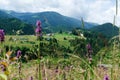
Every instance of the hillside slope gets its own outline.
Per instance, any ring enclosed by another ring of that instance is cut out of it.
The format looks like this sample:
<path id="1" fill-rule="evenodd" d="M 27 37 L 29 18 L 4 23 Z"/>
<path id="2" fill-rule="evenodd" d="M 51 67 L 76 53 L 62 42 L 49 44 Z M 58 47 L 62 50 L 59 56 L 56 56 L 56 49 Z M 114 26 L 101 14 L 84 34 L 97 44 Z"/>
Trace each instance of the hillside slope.
<path id="1" fill-rule="evenodd" d="M 81 27 L 81 21 L 77 19 L 65 16 L 62 15 L 56 12 L 49 12 L 51 11 L 47 12 L 32 13 L 16 13 L 18 12 L 11 11 L 11 13 L 8 13 L 11 15 L 21 20 L 30 24 L 35 25 L 36 21 L 37 20 L 41 20 L 42 22 L 42 24 L 43 28 L 49 30 L 53 32 L 56 32 L 61 30 L 66 31 L 72 30 L 72 29 L 77 27 Z M 85 28 L 88 29 L 94 26 L 95 26 L 97 25 L 92 23 L 86 22 L 84 22 Z"/>
<path id="2" fill-rule="evenodd" d="M 4 29 L 5 33 L 8 34 L 16 34 L 16 32 L 20 30 L 22 32 L 19 34 L 26 34 L 24 35 L 34 34 L 34 31 L 33 26 L 26 23 L 18 19 L 13 17 L 13 16 L 8 14 L 1 10 L 0 11 L 0 29 Z"/>
<path id="3" fill-rule="evenodd" d="M 114 36 L 118 35 L 119 31 L 119 28 L 117 26 L 113 26 L 113 24 L 109 23 L 104 23 L 106 24 L 99 25 L 92 28 L 90 30 L 100 33 L 104 34 L 106 37 L 110 38 Z"/>

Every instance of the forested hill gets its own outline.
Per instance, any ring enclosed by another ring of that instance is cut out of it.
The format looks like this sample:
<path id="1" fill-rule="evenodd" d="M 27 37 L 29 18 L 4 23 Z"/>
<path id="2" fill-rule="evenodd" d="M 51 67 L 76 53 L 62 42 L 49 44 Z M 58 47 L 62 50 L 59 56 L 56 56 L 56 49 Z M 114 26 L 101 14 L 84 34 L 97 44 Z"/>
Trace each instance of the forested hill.
<path id="1" fill-rule="evenodd" d="M 30 24 L 31 24 L 35 25 L 36 21 L 37 20 L 41 20 L 42 22 L 42 26 L 43 28 L 48 30 L 52 32 L 57 32 L 61 30 L 63 31 L 67 31 L 72 30 L 72 29 L 77 27 L 81 27 L 82 23 L 81 20 L 80 20 L 73 18 L 65 16 L 62 15 L 56 12 L 50 11 L 45 12 L 31 13 L 20 13 L 12 11 L 9 13 L 9 14 L 21 20 Z M 97 25 L 97 24 L 86 22 L 84 20 L 84 25 L 86 29 L 88 29 L 92 27 Z"/>
<path id="2" fill-rule="evenodd" d="M 106 37 L 110 38 L 114 36 L 118 35 L 119 31 L 119 28 L 117 26 L 113 26 L 113 24 L 109 23 L 104 23 L 106 24 L 99 25 L 92 28 L 90 30 L 100 33 L 104 34 Z"/>
<path id="3" fill-rule="evenodd" d="M 27 34 L 25 35 L 30 34 L 34 34 L 34 30 L 32 25 L 26 23 L 18 19 L 13 17 L 13 16 L 8 14 L 3 11 L 0 11 L 0 29 L 4 29 L 5 33 L 8 34 L 17 34 L 15 33 L 19 32 L 19 34 Z"/>

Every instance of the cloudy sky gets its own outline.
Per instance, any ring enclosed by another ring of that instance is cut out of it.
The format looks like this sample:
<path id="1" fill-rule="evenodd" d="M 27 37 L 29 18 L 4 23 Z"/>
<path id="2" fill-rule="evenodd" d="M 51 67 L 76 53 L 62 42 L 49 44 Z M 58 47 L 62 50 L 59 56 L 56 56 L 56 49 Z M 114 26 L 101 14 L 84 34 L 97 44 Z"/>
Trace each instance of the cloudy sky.
<path id="1" fill-rule="evenodd" d="M 82 17 L 83 17 L 85 21 L 90 22 L 98 23 L 101 24 L 107 22 L 113 22 L 113 18 L 115 14 L 116 0 L 0 0 L 0 9 L 11 10 L 17 11 L 20 12 L 37 12 L 50 11 L 54 11 L 58 12 L 63 15 L 76 18 L 79 19 Z M 119 12 L 117 16 L 117 20 L 116 24 L 119 25 L 120 25 L 120 10 L 119 11 Z M 120 4 L 120 0 L 118 0 L 119 2 L 119 6 Z M 120 9 L 120 5 L 119 8 Z"/>

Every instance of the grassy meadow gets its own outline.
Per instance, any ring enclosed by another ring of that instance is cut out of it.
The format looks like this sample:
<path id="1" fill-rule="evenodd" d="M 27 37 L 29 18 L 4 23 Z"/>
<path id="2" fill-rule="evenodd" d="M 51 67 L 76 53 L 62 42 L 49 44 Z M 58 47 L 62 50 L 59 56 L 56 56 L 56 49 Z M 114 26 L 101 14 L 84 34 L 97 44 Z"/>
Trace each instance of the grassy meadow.
<path id="1" fill-rule="evenodd" d="M 119 48 L 115 47 L 118 45 L 107 47 L 104 47 L 95 54 L 92 59 L 92 63 L 89 63 L 89 61 L 87 57 L 82 57 L 74 53 L 68 51 L 62 50 L 62 49 L 70 47 L 70 50 L 74 50 L 74 48 L 75 47 L 71 46 L 70 40 L 74 40 L 76 38 L 81 39 L 85 39 L 85 38 L 78 36 L 73 35 L 71 34 L 65 33 L 59 34 L 61 33 L 56 33 L 51 36 L 45 35 L 44 35 L 42 40 L 41 41 L 37 41 L 36 38 L 36 36 L 32 35 L 6 35 L 5 38 L 5 42 L 0 45 L 1 49 L 3 49 L 2 54 L 8 54 L 9 51 L 13 52 L 8 56 L 14 58 L 15 55 L 17 50 L 21 50 L 22 52 L 21 58 L 17 59 L 7 59 L 7 57 L 2 58 L 2 56 L 1 55 L 1 59 L 3 59 L 7 62 L 6 65 L 7 63 L 6 69 L 7 67 L 7 74 L 5 73 L 1 73 L 0 77 L 2 78 L 0 80 L 104 80 L 105 75 L 109 76 L 109 79 L 112 80 L 119 80 L 120 78 L 119 74 L 120 72 L 120 65 L 119 67 L 120 62 L 119 58 L 120 56 L 120 52 Z M 50 39 L 55 39 L 53 38 L 57 39 L 57 43 L 59 43 L 59 46 L 56 47 L 56 45 L 53 40 L 51 45 L 54 45 L 49 48 L 52 48 L 56 49 L 56 50 L 49 54 L 49 49 L 48 52 L 44 51 L 48 49 L 47 47 L 49 47 L 47 44 L 51 43 Z M 40 46 L 40 53 L 38 49 L 39 49 L 39 46 L 35 47 L 34 45 L 36 45 L 40 43 L 38 42 L 43 43 L 45 44 Z M 57 47 L 61 47 L 61 49 L 57 49 L 59 48 Z M 41 48 L 45 46 L 45 49 L 43 48 Z"/>

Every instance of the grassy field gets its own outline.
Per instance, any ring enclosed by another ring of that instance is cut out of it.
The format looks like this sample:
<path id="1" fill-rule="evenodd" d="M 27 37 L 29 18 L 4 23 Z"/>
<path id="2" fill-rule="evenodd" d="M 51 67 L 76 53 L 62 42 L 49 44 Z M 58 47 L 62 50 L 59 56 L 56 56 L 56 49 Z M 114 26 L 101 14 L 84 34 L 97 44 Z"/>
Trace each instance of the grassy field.
<path id="1" fill-rule="evenodd" d="M 5 44 L 15 45 L 21 46 L 25 46 L 23 45 L 28 46 L 30 46 L 30 43 L 26 43 L 26 41 L 32 42 L 36 42 L 37 40 L 36 41 L 36 36 L 32 35 L 28 35 L 30 36 L 26 35 L 22 36 L 24 35 L 19 36 L 21 35 L 14 35 L 10 36 L 12 35 L 7 35 L 6 38 Z M 77 36 L 72 35 L 70 34 L 64 33 L 62 34 L 56 33 L 51 36 L 49 36 L 45 35 L 44 38 L 56 38 L 59 42 L 59 44 L 67 47 L 68 46 L 70 46 L 69 41 L 70 40 L 76 38 L 74 37 L 79 37 Z M 12 42 L 8 40 L 10 40 L 11 37 L 13 40 Z M 64 40 L 65 37 L 67 40 Z M 20 43 L 23 42 L 23 44 Z M 20 45 L 18 45 L 18 44 L 19 44 Z"/>
<path id="2" fill-rule="evenodd" d="M 41 58 L 40 62 L 39 63 L 39 58 L 33 59 L 28 59 L 29 56 L 24 55 L 27 61 L 26 62 L 22 62 L 18 60 L 10 62 L 8 67 L 7 68 L 9 73 L 7 76 L 8 79 L 6 80 L 21 80 L 19 79 L 26 80 L 41 80 L 39 76 L 41 72 L 42 80 L 103 80 L 105 75 L 109 76 L 109 79 L 112 80 L 119 80 L 120 78 L 119 73 L 120 75 L 120 68 L 119 66 L 120 62 L 119 57 L 120 51 L 119 49 L 115 49 L 115 50 L 110 47 L 104 47 L 106 48 L 101 49 L 96 56 L 93 57 L 93 64 L 91 64 L 89 63 L 87 58 L 83 58 L 73 54 L 68 53 L 66 54 L 70 57 L 65 58 L 61 56 L 57 57 L 46 56 Z M 6 36 L 5 37 L 5 41 L 1 46 L 1 48 L 6 45 L 16 47 L 26 48 L 32 49 L 34 44 L 38 44 L 40 42 L 38 41 L 37 41 L 35 36 L 33 35 L 12 35 L 8 35 Z M 66 47 L 70 46 L 70 44 L 69 40 L 74 39 L 77 37 L 80 38 L 82 37 L 72 35 L 70 34 L 63 33 L 63 34 L 56 33 L 52 36 L 49 36 L 45 35 L 44 38 L 56 38 L 61 46 L 65 46 Z M 1 78 L 0 80 L 5 80 L 4 76 L 3 78 L 0 74 Z M 7 60 L 5 57 L 4 60 Z M 12 48 L 9 49 L 12 50 Z M 48 41 L 43 41 L 46 42 Z M 32 77 L 33 79 L 30 78 Z M 59 53 L 60 55 L 60 52 Z"/>

